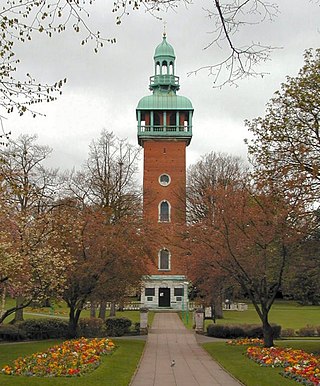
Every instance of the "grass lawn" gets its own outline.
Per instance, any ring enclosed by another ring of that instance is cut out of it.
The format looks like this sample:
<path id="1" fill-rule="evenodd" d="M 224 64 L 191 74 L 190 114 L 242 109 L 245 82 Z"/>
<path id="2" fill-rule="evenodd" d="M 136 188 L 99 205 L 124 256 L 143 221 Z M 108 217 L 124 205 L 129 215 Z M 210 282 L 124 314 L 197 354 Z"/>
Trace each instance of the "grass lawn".
<path id="1" fill-rule="evenodd" d="M 300 384 L 295 381 L 282 377 L 279 373 L 282 369 L 267 367 L 261 367 L 256 363 L 245 356 L 244 353 L 246 349 L 244 346 L 230 346 L 222 342 L 216 343 L 207 343 L 203 344 L 204 349 L 219 363 L 236 378 L 240 380 L 244 385 L 249 386 L 296 386 Z M 307 342 L 297 341 L 293 342 L 285 341 L 278 341 L 276 345 L 302 349 L 309 352 L 320 352 L 320 340 L 317 342 Z"/>
<path id="2" fill-rule="evenodd" d="M 36 309 L 28 307 L 24 310 L 24 319 L 38 319 L 38 318 L 54 316 L 61 318 L 69 319 L 68 313 L 69 311 L 67 306 L 64 302 L 60 302 L 55 304 L 53 310 L 47 307 Z M 116 314 L 117 317 L 125 317 L 131 320 L 133 327 L 136 322 L 140 322 L 140 312 L 137 310 L 133 310 L 131 311 L 117 311 Z M 6 308 L 14 307 L 15 303 L 15 299 L 6 298 Z M 153 321 L 154 316 L 154 312 L 148 312 L 148 324 L 151 325 Z M 81 318 L 90 317 L 90 310 L 83 310 L 81 314 Z M 5 319 L 4 323 L 9 323 L 13 319 L 14 315 L 14 314 Z M 108 316 L 108 310 L 107 312 L 107 318 Z"/>
<path id="3" fill-rule="evenodd" d="M 122 340 L 113 339 L 118 348 L 112 355 L 103 357 L 101 365 L 93 372 L 83 377 L 67 378 L 60 377 L 54 378 L 42 378 L 18 376 L 11 376 L 0 374 L 0 385 L 3 386 L 9 385 L 14 386 L 48 386 L 65 386 L 63 385 L 73 386 L 127 386 L 131 380 L 141 356 L 146 341 L 136 340 Z M 48 347 L 61 342 L 51 341 L 5 344 L 0 344 L 0 368 L 14 360 L 20 356 L 25 356 L 35 352 L 46 350 Z"/>
<path id="4" fill-rule="evenodd" d="M 289 328 L 296 330 L 307 325 L 307 324 L 315 326 L 320 325 L 320 306 L 302 306 L 293 301 L 285 301 L 277 300 L 272 307 L 269 316 L 269 322 L 278 324 L 282 326 L 282 329 Z M 252 304 L 248 303 L 248 311 L 224 311 L 223 314 L 224 318 L 216 320 L 216 324 L 262 324 Z M 187 327 L 192 328 L 193 323 L 192 316 L 192 312 L 189 312 L 188 319 L 188 323 L 186 323 L 186 313 L 182 314 L 181 317 Z M 214 322 L 211 320 L 206 320 L 205 323 L 206 326 Z"/>
<path id="5" fill-rule="evenodd" d="M 269 315 L 269 322 L 279 324 L 284 328 L 292 328 L 296 330 L 307 325 L 319 325 L 320 321 L 320 306 L 302 306 L 295 302 L 281 301 L 276 301 L 272 307 Z M 247 311 L 240 312 L 238 311 L 224 311 L 224 319 L 217 320 L 217 324 L 228 324 L 251 323 L 261 323 L 259 318 L 253 306 L 249 303 Z M 209 325 L 212 321 L 207 321 Z"/>

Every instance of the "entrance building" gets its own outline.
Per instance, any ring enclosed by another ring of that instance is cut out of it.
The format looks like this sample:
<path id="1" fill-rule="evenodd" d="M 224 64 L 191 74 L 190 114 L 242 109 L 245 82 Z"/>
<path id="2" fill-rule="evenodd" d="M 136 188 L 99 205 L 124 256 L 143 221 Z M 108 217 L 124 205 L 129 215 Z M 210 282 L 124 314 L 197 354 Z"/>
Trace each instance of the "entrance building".
<path id="1" fill-rule="evenodd" d="M 150 77 L 149 88 L 153 94 L 144 97 L 139 101 L 136 111 L 138 126 L 138 142 L 144 150 L 143 191 L 143 213 L 145 222 L 156 231 L 158 236 L 152 243 L 157 245 L 154 248 L 153 257 L 146 268 L 146 274 L 143 279 L 143 287 L 141 297 L 142 305 L 151 308 L 161 308 L 186 309 L 188 297 L 188 283 L 185 264 L 181 251 L 177 246 L 178 241 L 173 234 L 176 226 L 185 224 L 186 218 L 186 148 L 192 139 L 192 125 L 193 107 L 191 101 L 187 98 L 176 94 L 180 87 L 179 79 L 175 74 L 175 55 L 173 47 L 168 43 L 164 33 L 162 42 L 157 46 L 154 56 L 154 75 Z"/>

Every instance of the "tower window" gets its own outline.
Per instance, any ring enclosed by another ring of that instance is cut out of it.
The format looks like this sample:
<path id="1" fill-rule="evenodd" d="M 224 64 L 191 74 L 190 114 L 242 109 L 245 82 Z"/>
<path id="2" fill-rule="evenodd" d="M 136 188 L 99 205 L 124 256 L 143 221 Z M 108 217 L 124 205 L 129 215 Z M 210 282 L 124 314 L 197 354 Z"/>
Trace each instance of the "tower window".
<path id="1" fill-rule="evenodd" d="M 168 66 L 166 61 L 163 61 L 162 64 L 162 75 L 167 75 L 168 73 Z"/>
<path id="2" fill-rule="evenodd" d="M 160 126 L 161 124 L 161 116 L 159 112 L 154 112 L 154 126 Z"/>
<path id="3" fill-rule="evenodd" d="M 176 125 L 176 113 L 174 112 L 168 112 L 167 115 L 168 115 L 167 122 L 169 121 L 169 126 L 171 126 L 175 127 Z"/>
<path id="4" fill-rule="evenodd" d="M 159 266 L 158 264 L 159 270 L 170 270 L 170 254 L 169 250 L 165 249 L 161 249 L 159 252 Z"/>
<path id="5" fill-rule="evenodd" d="M 172 76 L 174 73 L 174 67 L 173 62 L 170 62 L 169 68 L 169 72 Z"/>
<path id="6" fill-rule="evenodd" d="M 155 71 L 156 75 L 159 75 L 160 73 L 160 63 L 158 62 L 156 62 L 156 70 Z"/>
<path id="7" fill-rule="evenodd" d="M 170 206 L 169 202 L 165 201 L 162 201 L 159 206 L 159 222 L 170 222 Z"/>
<path id="8" fill-rule="evenodd" d="M 160 185 L 164 186 L 168 186 L 170 184 L 171 180 L 170 176 L 167 174 L 161 174 L 159 177 L 159 181 Z"/>

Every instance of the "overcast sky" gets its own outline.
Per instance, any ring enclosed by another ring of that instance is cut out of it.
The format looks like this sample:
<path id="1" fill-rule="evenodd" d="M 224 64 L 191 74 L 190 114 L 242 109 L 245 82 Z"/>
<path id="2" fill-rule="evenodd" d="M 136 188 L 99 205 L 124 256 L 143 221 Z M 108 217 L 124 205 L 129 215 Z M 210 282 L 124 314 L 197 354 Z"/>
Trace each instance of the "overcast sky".
<path id="1" fill-rule="evenodd" d="M 140 98 L 148 94 L 149 77 L 154 74 L 153 57 L 155 48 L 162 40 L 163 22 L 147 14 L 143 10 L 131 12 L 120 26 L 116 26 L 109 2 L 98 0 L 88 21 L 107 36 L 117 38 L 117 44 L 107 45 L 95 55 L 92 46 L 81 46 L 81 34 L 72 33 L 71 29 L 50 39 L 38 33 L 32 41 L 17 48 L 21 61 L 20 72 L 31 72 L 39 81 L 52 82 L 67 76 L 68 81 L 57 101 L 39 106 L 39 110 L 47 116 L 32 118 L 27 114 L 22 117 L 12 114 L 4 123 L 7 130 L 11 130 L 14 139 L 19 133 L 38 134 L 38 142 L 54 148 L 49 165 L 63 169 L 79 168 L 86 158 L 90 141 L 97 138 L 102 129 L 113 131 L 118 137 L 127 138 L 133 144 L 137 144 L 135 109 Z M 244 29 L 236 38 L 245 45 L 255 41 L 283 48 L 273 51 L 270 61 L 257 69 L 271 74 L 263 77 L 252 78 L 239 82 L 237 87 L 225 86 L 221 89 L 213 88 L 213 79 L 204 71 L 195 76 L 187 76 L 188 72 L 205 65 L 216 63 L 225 52 L 217 47 L 203 50 L 212 37 L 213 26 L 204 9 L 211 2 L 194 0 L 194 4 L 161 14 L 166 21 L 167 41 L 174 47 L 176 55 L 176 73 L 180 78 L 180 94 L 188 97 L 194 105 L 193 138 L 187 152 L 187 164 L 195 162 L 203 154 L 213 150 L 246 156 L 246 148 L 243 141 L 247 136 L 244 121 L 264 114 L 266 103 L 285 80 L 286 75 L 295 76 L 303 64 L 303 52 L 307 48 L 320 46 L 320 6 L 318 1 L 300 0 L 279 0 L 279 13 L 274 21 Z"/>

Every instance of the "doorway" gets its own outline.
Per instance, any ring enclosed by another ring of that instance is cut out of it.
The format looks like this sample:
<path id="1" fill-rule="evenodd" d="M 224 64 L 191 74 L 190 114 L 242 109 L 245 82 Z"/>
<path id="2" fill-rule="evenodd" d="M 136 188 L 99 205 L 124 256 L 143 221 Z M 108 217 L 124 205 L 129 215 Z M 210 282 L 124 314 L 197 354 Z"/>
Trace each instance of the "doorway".
<path id="1" fill-rule="evenodd" d="M 159 288 L 159 307 L 170 307 L 170 288 Z"/>

